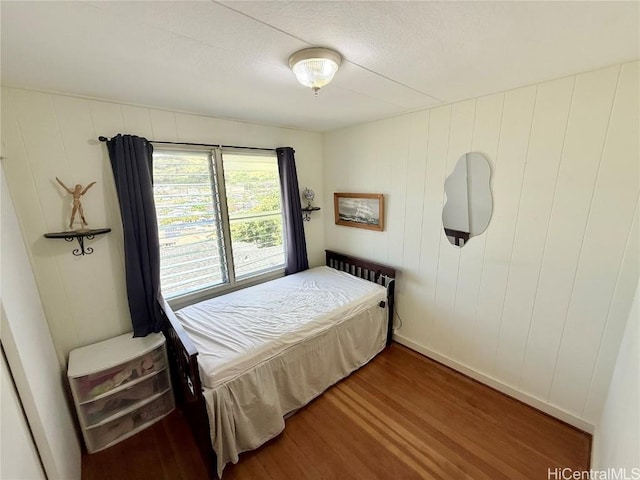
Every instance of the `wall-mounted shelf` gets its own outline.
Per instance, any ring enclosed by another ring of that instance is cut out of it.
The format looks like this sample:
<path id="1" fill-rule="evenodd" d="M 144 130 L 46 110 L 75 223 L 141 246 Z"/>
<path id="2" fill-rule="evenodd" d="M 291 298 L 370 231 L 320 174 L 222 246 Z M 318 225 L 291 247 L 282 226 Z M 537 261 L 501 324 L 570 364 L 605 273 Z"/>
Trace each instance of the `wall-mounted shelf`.
<path id="1" fill-rule="evenodd" d="M 55 232 L 43 234 L 45 238 L 54 239 L 63 239 L 68 242 L 72 242 L 75 238 L 78 242 L 80 248 L 74 249 L 72 253 L 76 256 L 81 256 L 88 255 L 93 253 L 93 248 L 84 246 L 84 238 L 91 240 L 97 235 L 106 234 L 112 230 L 109 228 L 101 228 L 99 229 L 90 229 L 74 231 Z"/>
<path id="2" fill-rule="evenodd" d="M 303 220 L 306 221 L 310 221 L 311 217 L 311 213 L 315 211 L 319 211 L 321 207 L 316 207 L 309 206 L 302 208 L 303 216 Z"/>

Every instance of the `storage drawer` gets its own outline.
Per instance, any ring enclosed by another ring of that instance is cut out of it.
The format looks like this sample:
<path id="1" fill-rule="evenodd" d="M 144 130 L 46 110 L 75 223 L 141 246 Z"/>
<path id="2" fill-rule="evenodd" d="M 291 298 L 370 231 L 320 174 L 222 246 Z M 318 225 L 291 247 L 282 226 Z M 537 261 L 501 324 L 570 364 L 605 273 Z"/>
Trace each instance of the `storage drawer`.
<path id="1" fill-rule="evenodd" d="M 128 437 L 167 414 L 174 408 L 174 404 L 172 391 L 168 391 L 149 403 L 138 408 L 123 416 L 99 426 L 89 428 L 85 431 L 87 443 L 87 448 L 90 453 L 100 450 L 116 442 Z"/>
<path id="2" fill-rule="evenodd" d="M 152 397 L 169 389 L 170 384 L 168 368 L 155 375 L 153 375 L 127 388 L 100 399 L 91 401 L 80 405 L 80 411 L 86 427 L 90 427 L 95 425 Z"/>
<path id="3" fill-rule="evenodd" d="M 102 371 L 84 376 L 78 377 L 72 380 L 76 389 L 78 402 L 83 403 L 100 397 L 115 389 L 120 387 L 132 381 L 159 371 L 166 368 L 165 357 L 163 353 L 163 345 L 154 350 L 124 364 Z"/>

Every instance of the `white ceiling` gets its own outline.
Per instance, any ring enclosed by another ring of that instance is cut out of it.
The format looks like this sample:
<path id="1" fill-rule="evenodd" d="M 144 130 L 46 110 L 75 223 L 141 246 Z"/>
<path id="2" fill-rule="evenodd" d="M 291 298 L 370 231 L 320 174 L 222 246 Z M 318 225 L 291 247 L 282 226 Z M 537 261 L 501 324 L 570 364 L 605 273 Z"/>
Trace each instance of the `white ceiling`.
<path id="1" fill-rule="evenodd" d="M 55 91 L 267 124 L 323 131 L 499 91 L 639 58 L 640 2 L 395 2 L 173 1 L 19 2 L 1 1 L 1 79 L 3 85 Z M 310 46 L 328 46 L 341 52 L 345 60 L 332 83 L 320 91 L 319 98 L 297 83 L 286 62 L 296 50 Z"/>

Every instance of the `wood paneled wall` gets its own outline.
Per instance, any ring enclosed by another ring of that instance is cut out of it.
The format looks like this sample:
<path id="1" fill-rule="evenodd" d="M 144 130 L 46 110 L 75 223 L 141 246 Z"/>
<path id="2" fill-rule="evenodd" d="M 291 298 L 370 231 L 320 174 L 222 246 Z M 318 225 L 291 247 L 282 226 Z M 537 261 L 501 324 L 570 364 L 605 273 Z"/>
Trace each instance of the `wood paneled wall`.
<path id="1" fill-rule="evenodd" d="M 292 146 L 296 151 L 297 170 L 301 187 L 307 186 L 317 192 L 317 202 L 322 202 L 322 134 L 266 126 L 101 101 L 16 89 L 2 88 L 2 161 L 55 345 L 61 364 L 66 366 L 66 356 L 71 349 L 121 334 L 131 330 L 124 278 L 124 260 L 121 221 L 112 173 L 105 145 L 96 141 L 99 135 L 112 136 L 118 133 L 129 133 L 157 140 L 240 145 L 265 147 Z M 71 252 L 74 246 L 63 241 L 42 238 L 45 232 L 66 230 L 70 211 L 70 199 L 55 182 L 56 175 L 68 184 L 98 182 L 82 200 L 89 227 L 111 227 L 114 231 L 90 241 L 95 253 L 84 257 L 74 257 Z M 310 264 L 323 264 L 323 231 L 322 212 L 317 212 L 305 226 Z"/>
<path id="2" fill-rule="evenodd" d="M 638 61 L 324 134 L 324 208 L 330 211 L 333 191 L 385 193 L 387 206 L 385 232 L 381 233 L 334 225 L 333 219 L 325 215 L 326 246 L 394 265 L 403 271 L 398 282 L 398 313 L 403 326 L 396 332 L 398 340 L 588 430 L 598 419 L 638 278 L 639 119 Z M 492 169 L 493 215 L 487 231 L 460 249 L 448 243 L 441 224 L 445 179 L 462 153 L 479 151 L 489 159 Z"/>
<path id="3" fill-rule="evenodd" d="M 333 248 L 400 267 L 398 316 L 403 320 L 398 339 L 539 406 L 585 428 L 598 419 L 638 277 L 638 62 L 634 62 L 341 130 L 318 134 L 100 101 L 7 88 L 2 89 L 2 160 L 60 361 L 73 348 L 125 332 L 131 329 L 124 286 L 124 267 L 119 213 L 108 158 L 96 136 L 127 132 L 160 140 L 238 144 L 272 147 L 291 144 L 296 150 L 300 184 L 315 189 L 321 210 L 305 225 L 311 264 L 322 264 L 322 248 Z M 448 243 L 441 229 L 444 181 L 460 155 L 469 151 L 480 151 L 491 161 L 494 213 L 487 231 L 460 250 Z M 110 226 L 115 231 L 94 241 L 95 254 L 81 258 L 73 257 L 69 243 L 42 238 L 44 232 L 64 229 L 69 203 L 54 181 L 56 175 L 71 183 L 99 182 L 83 200 L 90 226 Z M 384 192 L 387 205 L 385 232 L 380 233 L 333 225 L 332 192 Z"/>

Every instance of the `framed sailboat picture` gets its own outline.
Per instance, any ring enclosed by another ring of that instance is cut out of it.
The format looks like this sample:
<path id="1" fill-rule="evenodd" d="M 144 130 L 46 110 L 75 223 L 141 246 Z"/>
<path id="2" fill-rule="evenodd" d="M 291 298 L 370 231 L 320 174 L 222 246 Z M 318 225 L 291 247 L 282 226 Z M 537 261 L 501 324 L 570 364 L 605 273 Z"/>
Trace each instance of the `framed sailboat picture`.
<path id="1" fill-rule="evenodd" d="M 334 193 L 334 202 L 335 224 L 379 231 L 384 231 L 384 194 L 350 193 Z"/>

